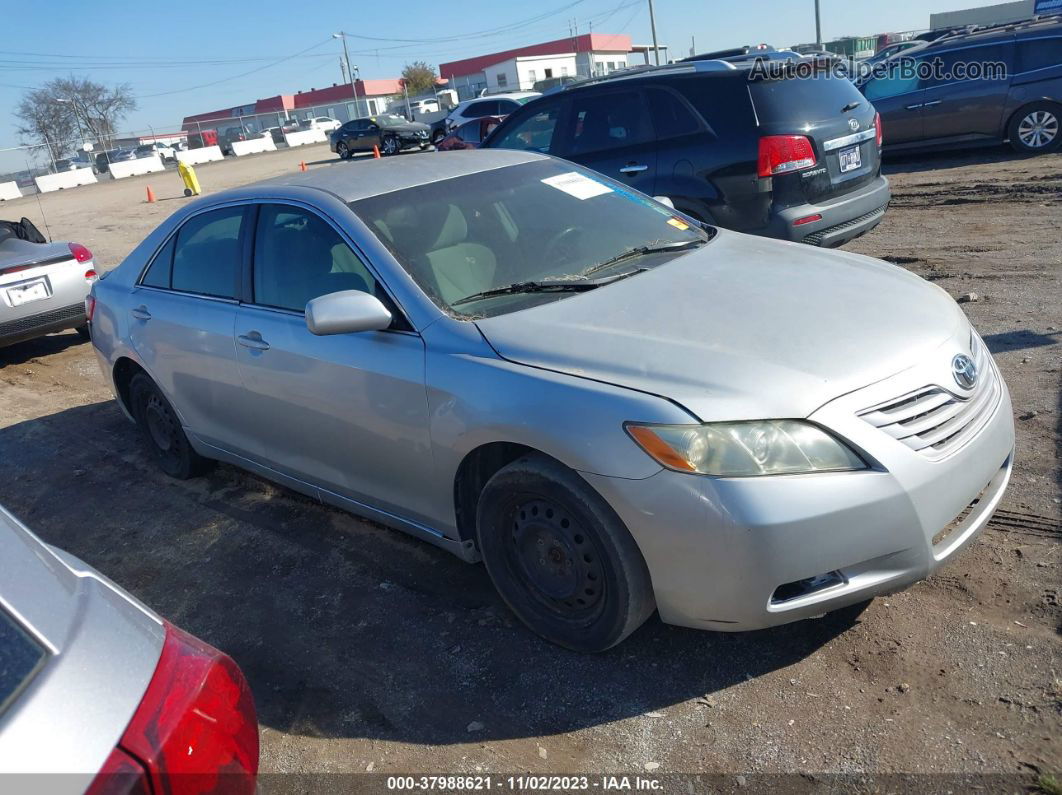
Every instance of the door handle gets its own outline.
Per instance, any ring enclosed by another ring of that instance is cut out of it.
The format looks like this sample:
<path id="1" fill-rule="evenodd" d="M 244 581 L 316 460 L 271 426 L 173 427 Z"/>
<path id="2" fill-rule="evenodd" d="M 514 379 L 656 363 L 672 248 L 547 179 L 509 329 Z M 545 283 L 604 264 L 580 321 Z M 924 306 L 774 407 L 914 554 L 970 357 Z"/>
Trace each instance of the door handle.
<path id="1" fill-rule="evenodd" d="M 260 333 L 256 331 L 252 331 L 247 335 L 241 335 L 237 337 L 238 343 L 243 346 L 252 350 L 263 351 L 269 350 L 270 345 L 262 339 Z"/>
<path id="2" fill-rule="evenodd" d="M 915 104 L 907 105 L 906 108 L 908 110 L 914 110 L 919 109 L 923 107 L 923 103 L 919 103 Z"/>
<path id="3" fill-rule="evenodd" d="M 132 310 L 131 309 L 131 314 L 134 318 L 145 321 L 151 319 L 152 316 L 145 306 L 142 305 Z"/>
<path id="4" fill-rule="evenodd" d="M 619 170 L 621 174 L 633 174 L 643 172 L 648 170 L 648 166 L 643 164 L 630 163 Z"/>
<path id="5" fill-rule="evenodd" d="M 924 103 L 923 107 L 928 107 L 935 106 L 941 104 L 942 104 L 942 100 L 934 100 L 936 101 L 932 101 Z"/>

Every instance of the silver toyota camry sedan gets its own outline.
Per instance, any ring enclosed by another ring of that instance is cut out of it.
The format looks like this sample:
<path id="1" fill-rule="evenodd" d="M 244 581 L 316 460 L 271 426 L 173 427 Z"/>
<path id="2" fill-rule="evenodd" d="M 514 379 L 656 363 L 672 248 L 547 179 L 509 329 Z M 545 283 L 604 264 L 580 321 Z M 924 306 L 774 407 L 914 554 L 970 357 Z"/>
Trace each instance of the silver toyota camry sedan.
<path id="1" fill-rule="evenodd" d="M 982 341 L 946 292 L 895 266 L 855 254 L 820 250 L 706 227 L 601 175 L 544 155 L 490 150 L 412 156 L 315 170 L 203 198 L 171 216 L 94 288 L 89 301 L 93 342 L 106 378 L 160 466 L 173 477 L 191 477 L 212 460 L 228 461 L 327 502 L 411 533 L 473 562 L 481 559 L 503 599 L 530 628 L 556 643 L 586 652 L 609 648 L 637 628 L 655 608 L 666 623 L 716 630 L 750 630 L 814 616 L 916 583 L 969 544 L 986 524 L 1009 479 L 1014 439 L 1008 391 Z"/>

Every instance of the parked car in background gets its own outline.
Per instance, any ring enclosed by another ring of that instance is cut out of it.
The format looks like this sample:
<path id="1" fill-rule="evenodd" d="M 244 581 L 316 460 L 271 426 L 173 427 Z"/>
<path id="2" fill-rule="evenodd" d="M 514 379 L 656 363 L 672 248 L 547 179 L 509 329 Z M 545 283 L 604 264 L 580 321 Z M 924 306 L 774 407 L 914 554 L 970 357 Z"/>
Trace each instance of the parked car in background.
<path id="1" fill-rule="evenodd" d="M 701 225 L 616 180 L 569 162 L 531 152 L 483 150 L 367 161 L 354 168 L 316 169 L 205 197 L 174 212 L 93 290 L 92 340 L 104 375 L 162 470 L 177 478 L 191 477 L 213 458 L 242 466 L 319 500 L 396 527 L 473 562 L 481 558 L 504 601 L 532 630 L 568 648 L 596 652 L 619 643 L 656 609 L 666 623 L 723 631 L 750 630 L 803 619 L 904 588 L 956 557 L 984 529 L 1011 473 L 1014 430 L 1008 391 L 984 344 L 948 293 L 895 265 L 847 252 L 823 252 Z"/>
<path id="2" fill-rule="evenodd" d="M 113 162 L 122 162 L 136 159 L 136 155 L 133 150 L 116 148 L 116 149 L 107 150 L 96 155 L 95 162 L 99 173 L 105 173 L 109 171 L 109 164 Z"/>
<path id="3" fill-rule="evenodd" d="M 874 108 L 847 79 L 836 79 L 827 67 L 810 78 L 786 77 L 749 81 L 752 65 L 710 60 L 628 70 L 620 76 L 589 79 L 532 101 L 505 119 L 482 144 L 483 148 L 505 148 L 553 154 L 594 169 L 645 194 L 668 197 L 680 211 L 698 220 L 739 231 L 830 247 L 839 246 L 872 229 L 882 220 L 890 199 L 888 183 L 880 170 L 880 129 Z"/>
<path id="4" fill-rule="evenodd" d="M 861 91 L 880 111 L 884 127 L 884 146 L 891 151 L 997 145 L 1006 141 L 1019 153 L 1042 153 L 1056 150 L 1062 142 L 1062 16 L 1035 21 L 995 26 L 943 35 L 922 47 L 892 57 L 878 67 L 891 70 L 863 78 L 858 84 Z M 999 74 L 970 76 L 967 64 L 1000 64 L 1003 68 Z M 939 75 L 924 65 L 941 65 Z M 910 66 L 906 71 L 898 67 L 906 60 Z M 961 79 L 957 67 L 968 71 Z"/>
<path id="5" fill-rule="evenodd" d="M 436 150 L 445 151 L 477 148 L 487 136 L 501 122 L 502 118 L 490 116 L 465 122 L 436 143 Z"/>
<path id="6" fill-rule="evenodd" d="M 229 657 L 157 616 L 146 606 L 80 560 L 43 542 L 4 508 L 0 507 L 0 645 L 4 665 L 0 669 L 0 777 L 35 774 L 54 793 L 145 793 L 217 791 L 242 795 L 253 795 L 259 759 L 258 727 L 252 694 L 241 671 Z"/>
<path id="7" fill-rule="evenodd" d="M 134 151 L 136 158 L 143 158 L 157 156 L 163 161 L 175 159 L 175 153 L 172 147 L 157 143 L 139 145 Z"/>
<path id="8" fill-rule="evenodd" d="M 895 55 L 902 53 L 906 53 L 910 54 L 915 50 L 919 49 L 926 46 L 927 42 L 920 39 L 912 39 L 905 41 L 897 42 L 883 48 L 871 56 L 859 62 L 860 67 L 872 66 L 887 60 Z"/>
<path id="9" fill-rule="evenodd" d="M 377 146 L 383 155 L 393 155 L 406 148 L 415 147 L 426 149 L 430 144 L 430 126 L 419 122 L 411 122 L 401 116 L 385 113 L 376 116 L 348 121 L 330 134 L 330 149 L 342 159 L 347 159 L 357 152 L 370 151 Z"/>
<path id="10" fill-rule="evenodd" d="M 230 127 L 222 131 L 218 139 L 218 144 L 224 154 L 228 155 L 233 154 L 232 143 L 238 141 L 243 141 L 272 136 L 269 130 L 256 131 L 248 127 Z"/>
<path id="11" fill-rule="evenodd" d="M 449 132 L 467 121 L 488 116 L 500 117 L 510 114 L 526 103 L 540 96 L 538 92 L 513 92 L 511 93 L 496 94 L 463 101 L 454 107 L 447 116 L 445 122 L 446 132 Z"/>
<path id="12" fill-rule="evenodd" d="M 71 171 L 79 169 L 91 169 L 94 174 L 98 173 L 98 169 L 94 160 L 87 157 L 78 156 L 73 158 L 66 159 L 62 159 L 55 161 L 55 169 L 57 172 L 64 171 Z"/>
<path id="13" fill-rule="evenodd" d="M 582 80 L 583 78 L 579 76 L 564 75 L 564 76 L 553 77 L 537 80 L 532 87 L 532 91 L 540 94 L 562 86 Z"/>
<path id="14" fill-rule="evenodd" d="M 328 132 L 334 131 L 340 127 L 341 123 L 336 119 L 329 117 L 317 117 L 298 122 L 299 129 L 305 130 L 318 129 Z"/>
<path id="15" fill-rule="evenodd" d="M 217 145 L 219 141 L 218 131 L 214 130 L 203 130 L 188 134 L 188 148 L 194 149 Z"/>
<path id="16" fill-rule="evenodd" d="M 79 243 L 47 242 L 32 223 L 25 219 L 20 222 L 0 221 L 0 347 L 24 341 L 67 329 L 76 329 L 83 339 L 88 339 L 85 299 L 97 277 L 91 251 Z"/>

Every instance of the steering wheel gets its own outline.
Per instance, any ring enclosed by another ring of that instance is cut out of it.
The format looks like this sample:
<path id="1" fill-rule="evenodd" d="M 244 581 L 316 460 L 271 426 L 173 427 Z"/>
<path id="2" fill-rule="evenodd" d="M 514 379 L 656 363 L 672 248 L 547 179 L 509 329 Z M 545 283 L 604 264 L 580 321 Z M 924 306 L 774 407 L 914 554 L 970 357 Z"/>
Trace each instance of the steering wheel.
<path id="1" fill-rule="evenodd" d="M 583 231 L 580 227 L 568 226 L 551 237 L 544 249 L 545 260 L 552 262 L 567 262 L 575 259 L 578 255 L 581 248 L 579 244 Z"/>

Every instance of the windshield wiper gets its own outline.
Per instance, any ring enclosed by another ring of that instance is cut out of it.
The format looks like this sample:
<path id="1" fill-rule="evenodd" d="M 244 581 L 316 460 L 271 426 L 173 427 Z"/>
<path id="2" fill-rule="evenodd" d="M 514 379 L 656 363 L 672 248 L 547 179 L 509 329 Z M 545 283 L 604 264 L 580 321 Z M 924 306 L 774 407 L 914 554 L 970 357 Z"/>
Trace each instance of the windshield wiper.
<path id="1" fill-rule="evenodd" d="M 645 268 L 638 268 L 609 278 L 593 280 L 582 278 L 586 275 L 582 273 L 578 279 L 561 280 L 528 281 L 515 283 L 471 294 L 451 303 L 451 307 L 482 299 L 503 295 L 537 293 L 560 292 L 585 292 L 645 271 Z"/>
<path id="2" fill-rule="evenodd" d="M 579 275 L 584 279 L 595 273 L 626 260 L 653 254 L 679 251 L 703 245 L 708 242 L 700 237 L 686 241 L 672 242 L 664 244 L 649 244 L 629 249 L 611 258 L 605 260 L 593 266 Z"/>

